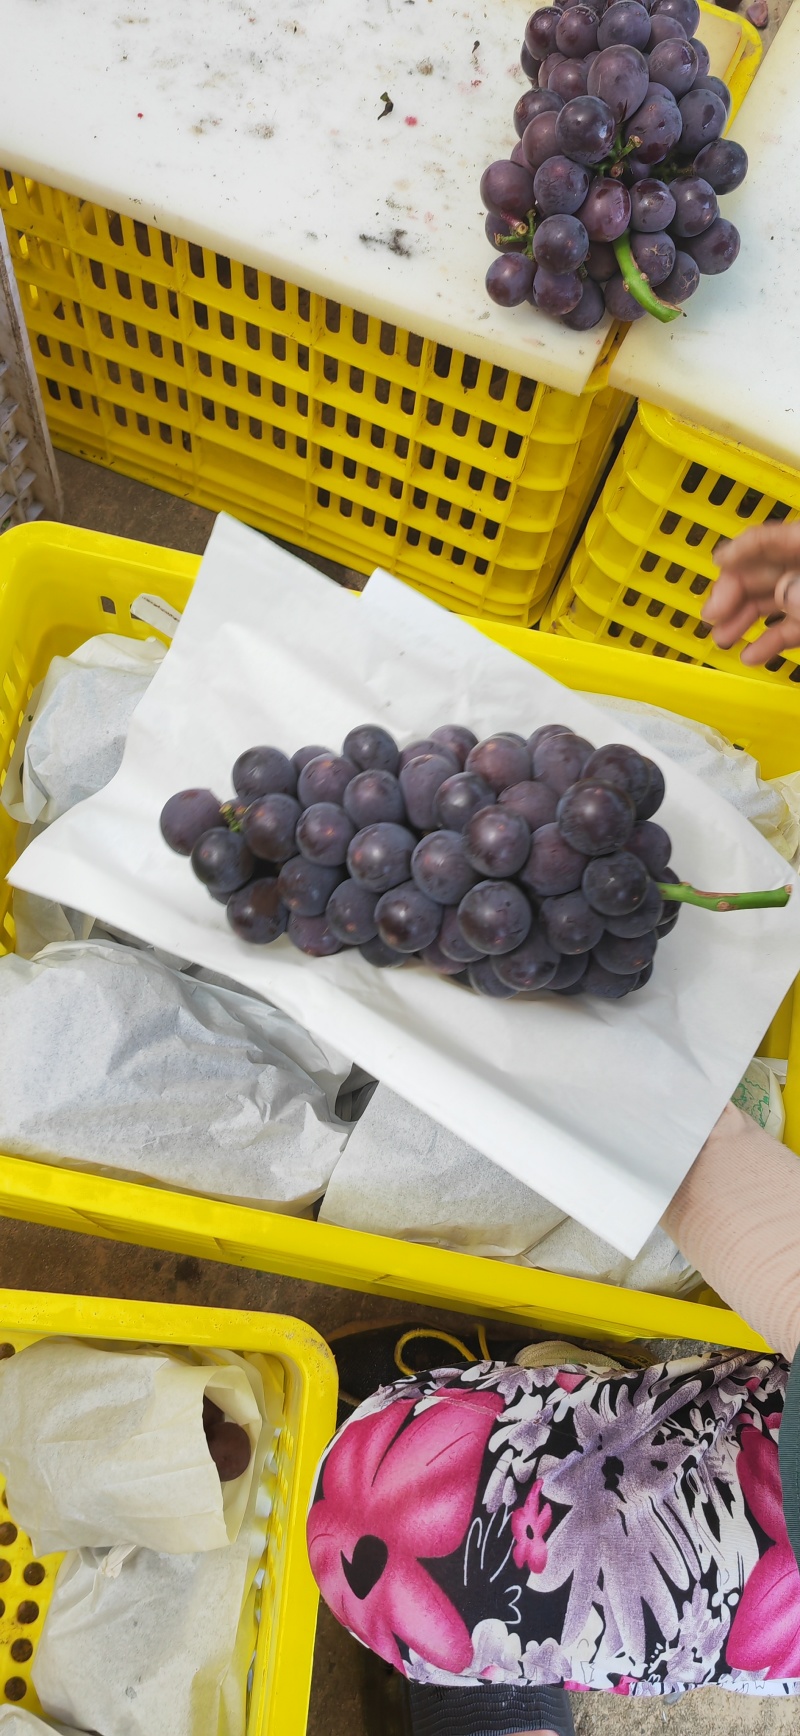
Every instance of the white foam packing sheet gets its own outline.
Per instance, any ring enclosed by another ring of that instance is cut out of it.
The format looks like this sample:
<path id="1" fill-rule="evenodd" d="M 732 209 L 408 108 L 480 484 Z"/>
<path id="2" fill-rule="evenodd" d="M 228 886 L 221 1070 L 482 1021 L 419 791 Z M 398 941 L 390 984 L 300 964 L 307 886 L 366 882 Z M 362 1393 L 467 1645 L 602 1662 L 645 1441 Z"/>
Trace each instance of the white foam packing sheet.
<path id="1" fill-rule="evenodd" d="M 564 721 L 596 743 L 638 740 L 632 730 L 384 573 L 375 573 L 360 601 L 254 532 L 220 517 L 172 648 L 134 714 L 122 767 L 108 787 L 58 820 L 31 844 L 11 871 L 12 884 L 83 910 L 165 949 L 232 977 L 263 994 L 397 1091 L 632 1257 L 658 1220 L 736 1085 L 800 965 L 800 896 L 783 909 L 716 915 L 688 907 L 660 952 L 648 987 L 620 1003 L 554 997 L 504 1002 L 479 997 L 421 967 L 379 972 L 354 953 L 312 961 L 284 939 L 267 949 L 250 948 L 231 933 L 225 915 L 161 839 L 157 818 L 167 796 L 183 787 L 206 785 L 227 796 L 233 760 L 249 745 L 269 741 L 290 752 L 309 741 L 339 746 L 349 728 L 367 719 L 385 724 L 403 745 L 447 720 L 467 724 L 480 736 L 505 728 L 527 734 L 544 721 Z M 674 839 L 673 863 L 694 885 L 734 890 L 777 887 L 796 878 L 762 837 L 722 798 L 653 749 L 668 782 L 660 818 Z"/>

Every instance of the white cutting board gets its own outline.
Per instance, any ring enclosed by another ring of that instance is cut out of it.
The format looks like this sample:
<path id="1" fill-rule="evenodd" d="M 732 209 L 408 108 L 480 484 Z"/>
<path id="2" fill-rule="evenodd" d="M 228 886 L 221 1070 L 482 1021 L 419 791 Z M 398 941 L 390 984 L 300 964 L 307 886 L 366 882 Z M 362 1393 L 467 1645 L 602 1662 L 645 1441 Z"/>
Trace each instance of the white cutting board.
<path id="1" fill-rule="evenodd" d="M 494 254 L 486 241 L 478 181 L 485 166 L 517 142 L 511 115 L 518 95 L 529 86 L 517 63 L 530 4 L 509 0 L 233 0 L 3 0 L 0 164 L 99 202 L 441 341 L 576 393 L 583 389 L 605 338 L 608 324 L 578 335 L 531 309 L 498 310 L 487 299 L 483 279 Z M 393 113 L 379 120 L 384 90 L 394 102 Z"/>
<path id="2" fill-rule="evenodd" d="M 743 186 L 721 200 L 721 211 L 739 227 L 743 243 L 736 264 L 722 276 L 705 278 L 687 305 L 687 317 L 664 327 L 649 319 L 636 322 L 625 339 L 610 374 L 613 384 L 790 465 L 800 467 L 800 295 L 797 290 L 800 249 L 800 6 L 792 7 L 729 133 L 749 152 L 749 174 Z"/>

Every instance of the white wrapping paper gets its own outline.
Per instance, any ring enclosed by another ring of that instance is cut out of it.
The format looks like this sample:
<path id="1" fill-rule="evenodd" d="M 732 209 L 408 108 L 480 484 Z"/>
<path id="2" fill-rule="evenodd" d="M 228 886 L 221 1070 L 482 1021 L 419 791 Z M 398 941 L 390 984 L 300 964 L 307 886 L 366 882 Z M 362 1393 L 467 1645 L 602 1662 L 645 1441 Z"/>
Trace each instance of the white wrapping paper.
<path id="1" fill-rule="evenodd" d="M 164 1353 L 120 1353 L 65 1339 L 44 1338 L 0 1364 L 0 1466 L 6 1478 L 8 1505 L 15 1522 L 31 1537 L 37 1555 L 75 1548 L 134 1544 L 167 1553 L 192 1553 L 222 1548 L 237 1538 L 248 1502 L 262 1420 L 245 1368 L 189 1364 Z M 202 1425 L 202 1402 L 205 1394 L 248 1432 L 252 1461 L 242 1476 L 223 1485 L 210 1455 Z"/>
<path id="2" fill-rule="evenodd" d="M 245 1736 L 247 1675 L 254 1637 L 253 1587 L 263 1552 L 268 1499 L 261 1477 L 278 1418 L 273 1394 L 266 1393 L 256 1358 L 244 1360 L 226 1351 L 204 1357 L 216 1375 L 233 1368 L 243 1371 L 262 1417 L 245 1516 L 236 1542 L 199 1554 L 169 1555 L 138 1547 L 130 1553 L 83 1550 L 67 1554 L 61 1567 L 34 1660 L 33 1682 L 47 1716 L 98 1736 Z"/>
<path id="3" fill-rule="evenodd" d="M 53 1736 L 53 1732 L 59 1732 L 61 1736 L 83 1736 L 83 1733 L 73 1730 L 68 1730 L 66 1726 L 44 1721 L 22 1708 L 14 1707 L 7 1704 L 0 1707 L 0 1736 Z"/>
<path id="4" fill-rule="evenodd" d="M 14 884 L 81 909 L 248 984 L 279 1004 L 313 1031 L 330 1037 L 365 1068 L 632 1257 L 645 1241 L 731 1094 L 800 965 L 800 898 L 785 910 L 715 916 L 688 908 L 660 953 L 647 989 L 621 1003 L 553 999 L 500 1002 L 482 999 L 420 968 L 381 973 L 351 954 L 320 961 L 301 957 L 286 939 L 261 952 L 234 938 L 224 915 L 160 839 L 157 816 L 168 795 L 187 785 L 208 784 L 226 796 L 235 756 L 250 744 L 270 741 L 290 752 L 305 742 L 324 741 L 337 748 L 350 726 L 371 719 L 386 724 L 404 744 L 448 719 L 470 725 L 478 735 L 562 720 L 597 743 L 638 740 L 632 731 L 403 585 L 378 572 L 359 601 L 261 537 L 224 517 L 218 520 L 174 645 L 134 715 L 121 771 L 108 787 L 35 840 L 11 872 Z M 669 784 L 661 819 L 674 838 L 674 862 L 696 885 L 730 890 L 777 886 L 795 878 L 767 843 L 728 804 L 654 749 Z"/>

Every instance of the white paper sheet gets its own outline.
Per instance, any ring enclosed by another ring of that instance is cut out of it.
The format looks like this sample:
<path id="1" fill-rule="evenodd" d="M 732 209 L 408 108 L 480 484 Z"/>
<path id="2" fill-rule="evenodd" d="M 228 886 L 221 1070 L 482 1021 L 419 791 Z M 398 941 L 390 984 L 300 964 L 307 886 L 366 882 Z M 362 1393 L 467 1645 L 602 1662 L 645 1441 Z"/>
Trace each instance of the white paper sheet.
<path id="1" fill-rule="evenodd" d="M 526 1002 L 485 1000 L 420 968 L 381 973 L 348 953 L 323 961 L 304 958 L 285 939 L 263 952 L 234 938 L 224 915 L 159 836 L 158 811 L 173 791 L 202 783 L 228 794 L 231 765 L 240 751 L 257 742 L 273 742 L 289 752 L 309 741 L 338 746 L 349 728 L 364 720 L 382 721 L 405 744 L 447 719 L 468 724 L 480 735 L 504 728 L 528 733 L 544 721 L 564 721 L 597 743 L 638 740 L 632 731 L 400 583 L 377 572 L 360 601 L 245 527 L 220 517 L 172 648 L 134 715 L 122 768 L 107 789 L 65 815 L 31 844 L 12 871 L 12 883 L 93 914 L 164 948 L 226 973 L 263 993 L 392 1087 L 632 1257 L 643 1245 L 739 1080 L 800 964 L 800 896 L 784 910 L 715 915 L 685 908 L 646 989 L 620 1004 L 555 998 Z M 674 838 L 674 864 L 696 885 L 729 890 L 779 886 L 794 877 L 770 846 L 722 799 L 655 751 L 669 784 L 661 819 Z"/>

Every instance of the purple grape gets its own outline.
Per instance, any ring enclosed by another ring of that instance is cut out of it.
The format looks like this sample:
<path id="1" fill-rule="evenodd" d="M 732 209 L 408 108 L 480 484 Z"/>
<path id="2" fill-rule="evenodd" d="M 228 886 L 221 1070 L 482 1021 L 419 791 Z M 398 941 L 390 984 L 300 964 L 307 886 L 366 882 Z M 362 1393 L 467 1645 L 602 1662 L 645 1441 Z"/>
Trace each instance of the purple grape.
<path id="1" fill-rule="evenodd" d="M 570 58 L 581 59 L 598 47 L 598 21 L 596 12 L 584 4 L 578 3 L 567 11 L 562 12 L 555 34 L 555 44 L 558 51 Z"/>
<path id="2" fill-rule="evenodd" d="M 411 856 L 417 842 L 410 830 L 395 823 L 377 823 L 362 829 L 353 839 L 347 854 L 347 865 L 350 876 L 360 884 L 379 894 L 409 879 Z"/>
<path id="3" fill-rule="evenodd" d="M 590 179 L 588 169 L 582 164 L 576 163 L 564 155 L 559 154 L 548 158 L 536 172 L 534 179 L 534 190 L 536 203 L 542 216 L 561 214 L 574 214 L 583 202 L 587 193 Z"/>
<path id="4" fill-rule="evenodd" d="M 244 751 L 237 759 L 234 765 L 232 775 L 235 790 L 240 797 L 249 803 L 260 796 L 275 793 L 295 794 L 298 782 L 297 773 L 292 763 L 280 749 L 267 746 L 259 746 Z"/>
<path id="5" fill-rule="evenodd" d="M 635 912 L 644 901 L 648 885 L 648 874 L 644 864 L 637 855 L 626 849 L 591 859 L 584 873 L 581 884 L 583 895 L 594 910 L 604 917 L 626 916 Z"/>
<path id="6" fill-rule="evenodd" d="M 444 828 L 460 832 L 474 813 L 494 802 L 496 795 L 487 782 L 476 773 L 466 771 L 450 777 L 438 788 L 434 804 L 435 823 Z"/>
<path id="7" fill-rule="evenodd" d="M 631 212 L 631 197 L 627 188 L 619 181 L 608 179 L 595 179 L 591 184 L 586 198 L 579 209 L 577 216 L 592 242 L 613 241 L 623 234 L 629 225 Z M 615 0 L 616 4 L 624 0 Z"/>
<path id="8" fill-rule="evenodd" d="M 582 777 L 584 767 L 594 754 L 593 744 L 573 733 L 547 737 L 536 745 L 532 758 L 534 777 L 547 785 L 559 796 L 563 795 L 570 786 Z"/>
<path id="9" fill-rule="evenodd" d="M 700 281 L 700 275 L 698 267 L 690 256 L 678 250 L 673 270 L 659 287 L 659 298 L 670 304 L 679 304 L 688 299 L 696 290 Z"/>
<path id="10" fill-rule="evenodd" d="M 223 826 L 208 829 L 195 843 L 191 852 L 191 864 L 198 881 L 220 894 L 233 893 L 246 883 L 253 874 L 255 866 L 253 855 L 241 834 L 232 832 Z"/>
<path id="11" fill-rule="evenodd" d="M 342 943 L 349 946 L 360 946 L 374 938 L 378 933 L 375 915 L 378 895 L 351 880 L 344 880 L 333 890 L 327 904 L 325 913 L 329 926 Z"/>
<path id="12" fill-rule="evenodd" d="M 664 918 L 656 927 L 655 931 L 657 939 L 661 940 L 669 934 L 677 923 L 681 908 L 679 904 L 667 905 L 663 903 L 662 908 L 670 910 L 670 915 Z"/>
<path id="13" fill-rule="evenodd" d="M 658 88 L 651 86 L 645 100 L 627 123 L 625 130 L 626 141 L 635 143 L 637 159 L 643 164 L 652 165 L 663 162 L 681 137 L 681 115 L 674 97 L 665 89 L 662 94 Z"/>
<path id="14" fill-rule="evenodd" d="M 493 966 L 500 981 L 519 992 L 529 992 L 541 990 L 547 987 L 555 976 L 560 960 L 560 955 L 550 944 L 541 925 L 534 921 L 528 936 L 521 946 L 493 961 Z"/>
<path id="15" fill-rule="evenodd" d="M 305 859 L 326 867 L 339 867 L 346 861 L 349 846 L 355 834 L 355 827 L 343 808 L 331 802 L 318 802 L 306 808 L 296 827 L 296 840 L 300 853 Z"/>
<path id="16" fill-rule="evenodd" d="M 564 839 L 555 823 L 547 823 L 535 832 L 528 858 L 519 874 L 519 879 L 539 897 L 559 896 L 578 889 L 588 860 L 586 855 L 573 849 Z"/>
<path id="17" fill-rule="evenodd" d="M 566 57 L 559 51 L 553 50 L 541 64 L 539 74 L 539 88 L 548 89 L 550 78 L 558 66 L 566 63 Z"/>
<path id="18" fill-rule="evenodd" d="M 532 920 L 531 907 L 523 892 L 510 881 L 488 880 L 479 883 L 468 892 L 458 907 L 458 921 L 464 938 L 479 951 L 489 955 L 497 955 L 511 951 L 522 943 L 528 934 Z"/>
<path id="19" fill-rule="evenodd" d="M 518 306 L 530 298 L 533 282 L 534 268 L 530 259 L 518 252 L 505 253 L 490 264 L 485 277 L 485 287 L 490 298 L 499 306 L 506 308 Z"/>
<path id="20" fill-rule="evenodd" d="M 585 262 L 585 268 L 590 278 L 597 284 L 602 284 L 618 274 L 618 267 L 613 247 L 609 244 L 601 242 L 591 242 Z M 605 302 L 602 309 L 605 311 Z"/>
<path id="21" fill-rule="evenodd" d="M 695 35 L 700 19 L 700 10 L 697 0 L 653 0 L 652 12 L 653 16 L 668 16 L 680 22 L 690 38 Z"/>
<path id="22" fill-rule="evenodd" d="M 510 231 L 512 223 L 516 226 L 512 232 L 518 236 L 519 227 L 523 225 L 527 228 L 523 220 L 501 218 L 499 214 L 488 212 L 485 221 L 485 232 L 489 240 L 496 246 L 496 223 L 507 223 Z M 528 167 L 527 161 L 522 150 L 522 144 L 519 139 L 510 152 L 510 161 L 524 168 Z"/>
<path id="23" fill-rule="evenodd" d="M 493 792 L 498 793 L 512 784 L 530 778 L 530 757 L 526 747 L 501 733 L 497 733 L 483 740 L 470 750 L 466 762 L 466 770 L 483 778 Z"/>
<path id="24" fill-rule="evenodd" d="M 618 125 L 637 110 L 646 96 L 649 79 L 647 63 L 643 55 L 637 48 L 626 45 L 615 45 L 601 51 L 589 70 L 587 87 L 590 94 L 599 97 L 608 105 Z"/>
<path id="25" fill-rule="evenodd" d="M 451 959 L 442 952 L 438 939 L 422 950 L 420 956 L 425 963 L 440 975 L 453 977 L 461 974 L 464 968 L 462 964 Z"/>
<path id="26" fill-rule="evenodd" d="M 259 799 L 248 807 L 241 819 L 241 832 L 255 857 L 277 864 L 288 860 L 296 854 L 295 832 L 302 810 L 296 799 L 280 792 Z"/>
<path id="27" fill-rule="evenodd" d="M 653 973 L 653 963 L 651 962 L 640 971 L 632 992 L 636 992 L 647 984 L 651 978 Z"/>
<path id="28" fill-rule="evenodd" d="M 402 823 L 406 817 L 404 801 L 398 779 L 389 771 L 377 769 L 360 772 L 348 785 L 344 793 L 342 806 L 357 830 L 374 823 L 385 822 Z"/>
<path id="29" fill-rule="evenodd" d="M 219 799 L 209 790 L 191 788 L 177 793 L 170 797 L 161 811 L 160 824 L 162 835 L 169 848 L 181 855 L 189 856 L 198 840 L 206 831 L 218 829 L 224 825 L 224 817 Z"/>
<path id="30" fill-rule="evenodd" d="M 709 51 L 704 42 L 695 35 L 689 35 L 690 45 L 694 51 L 698 62 L 698 70 L 692 88 L 708 88 L 713 89 L 717 86 L 722 87 L 715 93 L 720 95 L 726 109 L 726 113 L 730 113 L 731 103 L 730 93 L 720 79 L 714 79 L 713 83 L 709 80 L 710 58 Z"/>
<path id="31" fill-rule="evenodd" d="M 529 123 L 522 140 L 522 151 L 530 171 L 534 172 L 557 151 L 556 138 L 556 114 L 553 110 L 539 114 Z"/>
<path id="32" fill-rule="evenodd" d="M 585 258 L 589 243 L 587 234 L 583 225 L 575 216 L 557 215 L 545 219 L 536 229 L 533 244 L 533 251 L 536 262 L 557 273 L 575 271 Z"/>
<path id="33" fill-rule="evenodd" d="M 625 157 L 625 172 L 627 179 L 627 184 L 631 187 L 651 177 L 652 169 L 650 165 L 639 161 L 635 154 Z"/>
<path id="34" fill-rule="evenodd" d="M 258 945 L 270 944 L 286 931 L 289 913 L 280 896 L 277 878 L 265 878 L 255 880 L 233 894 L 227 904 L 226 911 L 228 920 L 235 934 L 248 943 Z"/>
<path id="35" fill-rule="evenodd" d="M 716 195 L 710 184 L 701 178 L 693 177 L 676 179 L 673 186 L 676 203 L 676 214 L 671 226 L 671 231 L 674 236 L 681 238 L 696 236 L 705 231 L 720 213 Z"/>
<path id="36" fill-rule="evenodd" d="M 573 272 L 558 274 L 541 265 L 537 270 L 534 280 L 534 304 L 546 314 L 565 316 L 577 308 L 582 300 L 583 288 L 582 282 L 578 275 Z"/>
<path id="37" fill-rule="evenodd" d="M 614 141 L 616 131 L 614 117 L 608 107 L 600 98 L 586 94 L 568 101 L 557 116 L 555 133 L 558 150 L 574 161 L 587 165 L 597 164 L 607 155 Z M 618 0 L 619 4 L 627 0 Z"/>
<path id="38" fill-rule="evenodd" d="M 654 879 L 660 879 L 663 871 L 668 865 L 671 853 L 671 840 L 664 828 L 653 822 L 645 821 L 637 824 L 630 835 L 626 848 L 638 856 Z"/>
<path id="39" fill-rule="evenodd" d="M 480 196 L 487 209 L 522 218 L 526 217 L 533 204 L 533 188 L 531 178 L 524 168 L 507 160 L 501 159 L 490 165 L 483 173 L 480 184 Z"/>
<path id="40" fill-rule="evenodd" d="M 631 294 L 621 274 L 617 274 L 602 284 L 606 308 L 613 318 L 631 323 L 644 316 L 645 310 Z"/>
<path id="41" fill-rule="evenodd" d="M 601 50 L 620 44 L 630 45 L 640 50 L 647 49 L 650 37 L 650 19 L 647 9 L 636 0 L 614 0 L 614 4 L 610 5 L 604 12 L 597 35 L 597 43 Z"/>
<path id="42" fill-rule="evenodd" d="M 344 878 L 343 869 L 323 867 L 297 856 L 282 866 L 278 878 L 281 899 L 288 908 L 303 916 L 320 916 L 325 910 L 329 899 L 334 889 Z"/>
<path id="43" fill-rule="evenodd" d="M 316 958 L 332 956 L 342 950 L 342 943 L 331 928 L 325 915 L 311 916 L 303 916 L 292 910 L 287 927 L 288 937 L 294 946 L 306 955 Z"/>
<path id="44" fill-rule="evenodd" d="M 702 275 L 715 275 L 724 272 L 736 261 L 740 248 L 740 236 L 735 226 L 723 217 L 718 217 L 702 234 L 684 241 L 683 249 L 695 262 Z"/>
<path id="45" fill-rule="evenodd" d="M 563 323 L 572 330 L 581 331 L 592 329 L 606 314 L 605 302 L 600 286 L 588 277 L 582 284 L 581 300 L 571 312 L 563 316 Z"/>
<path id="46" fill-rule="evenodd" d="M 554 7 L 547 7 L 534 12 L 528 22 L 525 32 L 525 44 L 531 56 L 541 63 L 555 48 L 557 27 L 562 13 Z"/>
<path id="47" fill-rule="evenodd" d="M 672 189 L 658 179 L 647 178 L 632 188 L 630 194 L 631 228 L 637 232 L 648 233 L 664 231 L 669 227 L 675 214 L 676 204 Z"/>
<path id="48" fill-rule="evenodd" d="M 454 756 L 461 771 L 464 768 L 468 754 L 477 743 L 477 738 L 473 732 L 464 726 L 452 724 L 437 727 L 432 733 L 431 739 L 435 742 L 438 748 L 443 748 Z"/>
<path id="49" fill-rule="evenodd" d="M 594 947 L 602 936 L 604 924 L 602 918 L 590 907 L 580 891 L 574 890 L 561 896 L 544 898 L 540 908 L 540 917 L 547 939 L 556 952 L 568 955 L 586 953 Z"/>
<path id="50" fill-rule="evenodd" d="M 438 938 L 438 944 L 443 954 L 462 967 L 466 964 L 476 962 L 485 956 L 480 948 L 473 947 L 462 934 L 458 919 L 458 906 L 445 908 Z"/>
<path id="51" fill-rule="evenodd" d="M 529 828 L 523 816 L 499 805 L 480 810 L 469 821 L 462 834 L 455 834 L 462 840 L 466 859 L 479 875 L 503 879 L 509 878 L 522 868 L 528 857 L 531 837 Z M 445 901 L 456 902 L 455 896 Z"/>
<path id="52" fill-rule="evenodd" d="M 436 825 L 434 805 L 438 789 L 453 775 L 453 757 L 440 749 L 436 754 L 423 755 L 406 764 L 400 773 L 400 785 L 409 820 L 418 830 L 427 830 Z"/>
<path id="53" fill-rule="evenodd" d="M 622 938 L 636 938 L 654 930 L 663 916 L 665 906 L 655 881 L 649 880 L 644 900 L 633 913 L 623 916 L 606 918 L 606 932 Z"/>
<path id="54" fill-rule="evenodd" d="M 583 780 L 573 785 L 561 799 L 557 812 L 557 823 L 562 836 L 573 848 L 589 856 L 604 854 L 624 847 L 633 828 L 635 817 L 634 804 L 626 792 L 601 780 Z"/>
<path id="55" fill-rule="evenodd" d="M 447 754 L 449 750 L 431 736 L 411 743 L 400 752 L 397 775 L 414 759 L 430 754 L 439 753 Z M 459 760 L 453 755 L 452 773 L 455 773 L 459 768 Z"/>
<path id="56" fill-rule="evenodd" d="M 292 763 L 297 773 L 298 777 L 307 764 L 312 760 L 321 756 L 331 754 L 331 750 L 322 745 L 309 745 L 299 748 L 291 757 Z"/>
<path id="57" fill-rule="evenodd" d="M 331 753 L 325 753 L 308 762 L 299 775 L 297 790 L 298 799 L 304 808 L 319 802 L 341 804 L 345 789 L 356 774 L 356 768 L 349 760 Z"/>
<path id="58" fill-rule="evenodd" d="M 356 767 L 357 771 L 382 770 L 392 773 L 396 772 L 399 760 L 399 750 L 395 741 L 388 731 L 377 725 L 365 724 L 352 729 L 345 739 L 342 750 L 342 756 Z"/>
<path id="59" fill-rule="evenodd" d="M 501 999 L 514 997 L 517 991 L 502 983 L 496 974 L 491 959 L 484 958 L 468 966 L 467 973 L 469 984 L 473 991 L 483 996 Z"/>
<path id="60" fill-rule="evenodd" d="M 555 973 L 548 986 L 549 992 L 562 992 L 566 990 L 575 990 L 586 970 L 590 955 L 585 954 L 562 955 Z"/>
<path id="61" fill-rule="evenodd" d="M 440 830 L 430 833 L 419 842 L 411 858 L 412 877 L 423 893 L 439 904 L 456 905 L 479 877 L 467 858 L 463 832 L 452 830 Z"/>
<path id="62" fill-rule="evenodd" d="M 640 821 L 651 818 L 661 805 L 665 794 L 665 783 L 663 774 L 659 766 L 654 762 L 648 759 L 647 763 L 650 774 L 650 786 L 646 795 L 636 805 L 636 819 Z"/>
<path id="63" fill-rule="evenodd" d="M 442 919 L 442 907 L 423 893 L 415 882 L 410 880 L 387 891 L 380 897 L 375 908 L 375 917 L 379 936 L 385 944 L 403 953 L 417 952 L 432 944 L 438 935 Z"/>
<path id="64" fill-rule="evenodd" d="M 634 974 L 646 968 L 654 959 L 657 945 L 655 934 L 649 933 L 637 938 L 624 938 L 605 933 L 594 949 L 593 958 L 606 970 L 616 975 Z"/>
<path id="65" fill-rule="evenodd" d="M 562 99 L 552 92 L 533 89 L 522 93 L 515 106 L 513 116 L 515 129 L 520 140 L 528 124 L 538 114 L 550 111 L 555 113 L 562 105 Z"/>
<path id="66" fill-rule="evenodd" d="M 396 968 L 408 962 L 408 955 L 386 945 L 377 934 L 373 939 L 359 947 L 360 954 L 371 965 L 378 968 Z"/>
<path id="67" fill-rule="evenodd" d="M 485 236 L 495 250 L 504 255 L 510 252 L 525 252 L 528 244 L 528 233 L 526 225 L 523 234 L 518 234 L 519 220 L 505 217 L 496 213 L 488 212 L 485 219 Z"/>
<path id="68" fill-rule="evenodd" d="M 648 47 L 650 52 L 666 40 L 688 40 L 688 34 L 678 20 L 665 15 L 655 15 L 651 14 L 651 29 Z"/>
<path id="69" fill-rule="evenodd" d="M 631 236 L 631 251 L 638 267 L 652 287 L 660 286 L 672 272 L 676 256 L 675 244 L 670 235 L 664 232 L 648 233 L 634 232 Z"/>
<path id="70" fill-rule="evenodd" d="M 582 992 L 602 999 L 615 1000 L 622 998 L 637 987 L 639 983 L 638 973 L 623 975 L 609 972 L 593 957 L 589 962 L 587 969 L 579 985 Z"/>
<path id="71" fill-rule="evenodd" d="M 727 114 L 724 103 L 715 92 L 703 89 L 693 89 L 681 98 L 678 105 L 682 123 L 682 129 L 680 134 L 681 150 L 690 155 L 695 155 L 705 146 L 719 137 L 725 129 Z"/>
<path id="72" fill-rule="evenodd" d="M 531 54 L 527 44 L 523 41 L 520 53 L 520 65 L 526 77 L 535 85 L 538 81 L 538 73 L 541 62 Z"/>
<path id="73" fill-rule="evenodd" d="M 635 749 L 623 743 L 610 743 L 596 750 L 586 763 L 583 775 L 587 778 L 602 780 L 626 791 L 635 806 L 645 798 L 650 788 L 651 775 L 650 770 L 651 762 Z"/>
<path id="74" fill-rule="evenodd" d="M 669 89 L 676 98 L 685 95 L 695 82 L 699 66 L 698 57 L 691 43 L 679 38 L 671 38 L 655 46 L 649 56 L 650 80 Z"/>
<path id="75" fill-rule="evenodd" d="M 502 791 L 498 797 L 498 805 L 520 815 L 526 822 L 531 833 L 555 820 L 558 797 L 545 783 L 529 780 L 525 780 Z"/>
<path id="76" fill-rule="evenodd" d="M 587 93 L 587 67 L 583 60 L 567 58 L 555 65 L 549 77 L 548 88 L 561 96 L 566 103 Z"/>
<path id="77" fill-rule="evenodd" d="M 701 176 L 718 194 L 726 194 L 741 185 L 747 175 L 748 161 L 747 153 L 741 145 L 729 139 L 719 138 L 704 146 L 695 159 L 693 167 L 696 174 Z"/>

